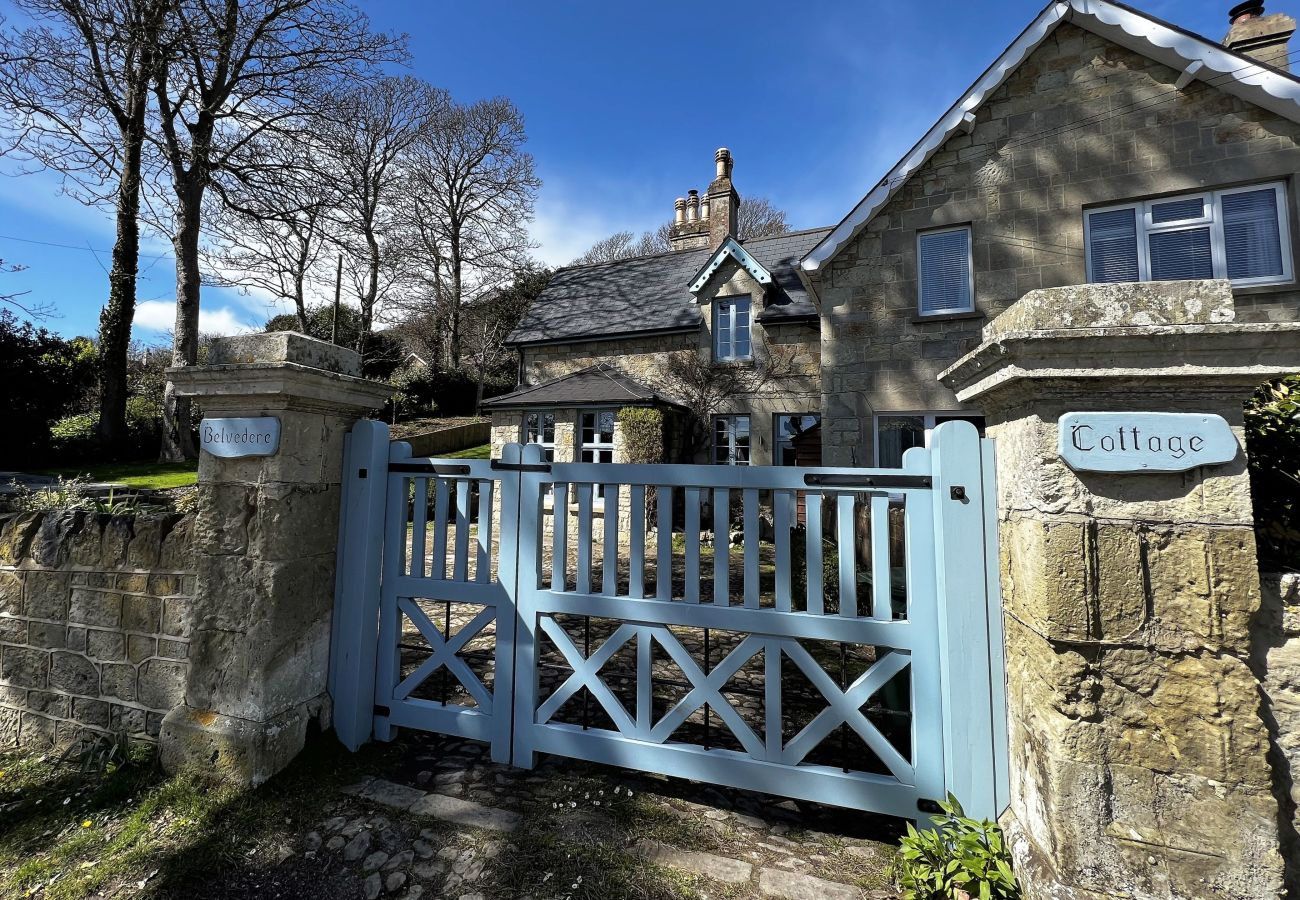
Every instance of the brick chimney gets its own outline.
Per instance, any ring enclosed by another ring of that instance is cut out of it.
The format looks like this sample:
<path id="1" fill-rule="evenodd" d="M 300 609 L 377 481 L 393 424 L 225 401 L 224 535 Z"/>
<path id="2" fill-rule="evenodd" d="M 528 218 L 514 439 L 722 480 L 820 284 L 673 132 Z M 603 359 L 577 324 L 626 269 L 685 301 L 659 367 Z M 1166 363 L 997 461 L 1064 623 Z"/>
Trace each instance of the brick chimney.
<path id="1" fill-rule="evenodd" d="M 1229 11 L 1230 29 L 1223 41 L 1225 47 L 1252 57 L 1264 63 L 1289 72 L 1288 43 L 1296 28 L 1296 20 L 1285 13 L 1265 14 L 1262 0 L 1237 4 Z"/>
<path id="2" fill-rule="evenodd" d="M 673 250 L 715 248 L 729 235 L 736 236 L 740 199 L 731 182 L 733 162 L 729 149 L 721 148 L 715 152 L 715 177 L 702 199 L 696 190 L 688 191 L 688 196 L 676 198 L 674 205 L 674 217 L 670 232 L 670 245 Z"/>

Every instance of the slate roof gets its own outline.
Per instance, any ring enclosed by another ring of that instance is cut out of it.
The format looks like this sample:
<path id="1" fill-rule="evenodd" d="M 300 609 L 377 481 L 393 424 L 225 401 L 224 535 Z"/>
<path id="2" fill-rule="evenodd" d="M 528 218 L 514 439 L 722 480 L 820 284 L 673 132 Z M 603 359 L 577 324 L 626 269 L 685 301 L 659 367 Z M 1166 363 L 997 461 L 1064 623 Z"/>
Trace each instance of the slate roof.
<path id="1" fill-rule="evenodd" d="M 509 344 L 545 343 L 698 329 L 703 322 L 699 308 L 689 291 L 689 284 L 713 253 L 708 248 L 630 258 L 614 262 L 559 269 L 508 339 Z M 819 315 L 796 272 L 800 259 L 829 233 L 831 228 L 819 228 L 741 242 L 744 247 L 774 278 L 758 321 L 802 320 Z"/>
<path id="2" fill-rule="evenodd" d="M 488 409 L 504 409 L 537 406 L 648 405 L 679 405 L 674 401 L 661 395 L 622 372 L 611 364 L 601 363 L 540 384 L 521 388 L 511 393 L 487 400 L 481 405 Z"/>

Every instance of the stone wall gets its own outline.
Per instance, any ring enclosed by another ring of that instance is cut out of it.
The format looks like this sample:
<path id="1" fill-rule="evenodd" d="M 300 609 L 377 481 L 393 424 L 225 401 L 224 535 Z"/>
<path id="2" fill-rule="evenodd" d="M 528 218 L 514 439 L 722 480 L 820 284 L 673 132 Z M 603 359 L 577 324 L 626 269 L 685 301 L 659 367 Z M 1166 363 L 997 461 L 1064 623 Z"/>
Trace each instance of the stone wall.
<path id="1" fill-rule="evenodd" d="M 976 112 L 972 132 L 954 136 L 922 167 L 816 281 L 823 312 L 823 375 L 825 463 L 853 465 L 852 454 L 873 445 L 872 415 L 882 412 L 952 410 L 964 406 L 935 377 L 979 341 L 979 327 L 1030 290 L 1086 283 L 1083 231 L 1083 207 L 1243 183 L 1291 179 L 1300 168 L 1300 127 L 1196 80 L 1180 93 L 1172 89 L 1180 73 L 1120 47 L 1074 25 L 1062 24 Z M 976 313 L 949 317 L 918 318 L 915 250 L 918 230 L 965 224 L 971 225 Z M 1300 313 L 1300 293 L 1293 284 L 1235 290 L 1237 322 L 1295 320 Z M 1295 185 L 1289 194 L 1295 222 Z"/>
<path id="2" fill-rule="evenodd" d="M 1262 598 L 1260 615 L 1256 617 L 1252 665 L 1263 684 L 1262 714 L 1269 729 L 1271 742 L 1270 760 L 1274 778 L 1274 792 L 1281 808 L 1280 843 L 1287 865 L 1287 885 L 1291 896 L 1300 896 L 1300 748 L 1300 573 L 1262 575 L 1261 580 Z"/>
<path id="3" fill-rule="evenodd" d="M 82 730 L 128 734 L 131 738 L 156 741 L 163 716 L 183 700 L 189 665 L 190 615 L 195 576 L 191 545 L 192 519 L 174 515 L 134 518 L 101 516 L 82 511 L 0 516 L 0 746 L 46 747 L 65 744 Z"/>

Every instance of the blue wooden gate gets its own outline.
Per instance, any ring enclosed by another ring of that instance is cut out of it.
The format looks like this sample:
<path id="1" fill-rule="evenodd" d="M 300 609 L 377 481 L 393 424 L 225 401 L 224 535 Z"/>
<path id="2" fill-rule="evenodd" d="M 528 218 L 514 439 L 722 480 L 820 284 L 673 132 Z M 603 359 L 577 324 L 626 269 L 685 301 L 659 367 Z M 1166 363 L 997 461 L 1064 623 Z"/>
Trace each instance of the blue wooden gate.
<path id="1" fill-rule="evenodd" d="M 995 817 L 1007 804 L 1005 705 L 993 490 L 993 445 L 963 421 L 937 427 L 930 449 L 909 449 L 897 470 L 545 463 L 539 446 L 507 445 L 500 461 L 416 459 L 378 423 L 362 422 L 349 437 L 330 683 L 337 733 L 352 750 L 401 726 L 490 741 L 493 760 L 528 767 L 543 752 L 917 819 L 951 790 L 972 815 Z"/>

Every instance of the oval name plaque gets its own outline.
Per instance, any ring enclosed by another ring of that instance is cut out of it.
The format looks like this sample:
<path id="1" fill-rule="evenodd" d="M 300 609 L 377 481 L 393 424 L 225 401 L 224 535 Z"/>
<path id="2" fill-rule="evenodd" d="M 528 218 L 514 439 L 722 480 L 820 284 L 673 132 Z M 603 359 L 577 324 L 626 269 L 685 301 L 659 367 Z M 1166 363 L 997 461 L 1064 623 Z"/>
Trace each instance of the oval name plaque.
<path id="1" fill-rule="evenodd" d="M 1099 472 L 1180 472 L 1201 466 L 1222 464 L 1232 461 L 1238 453 L 1238 443 L 1228 423 L 1221 416 L 1209 414 L 1147 412 L 1075 412 L 1063 415 L 1059 421 L 1059 455 L 1073 470 Z"/>
<path id="2" fill-rule="evenodd" d="M 199 425 L 200 448 L 215 457 L 230 458 L 269 456 L 277 453 L 280 435 L 280 420 L 274 417 L 255 417 L 251 418 L 223 418 L 203 419 Z"/>

